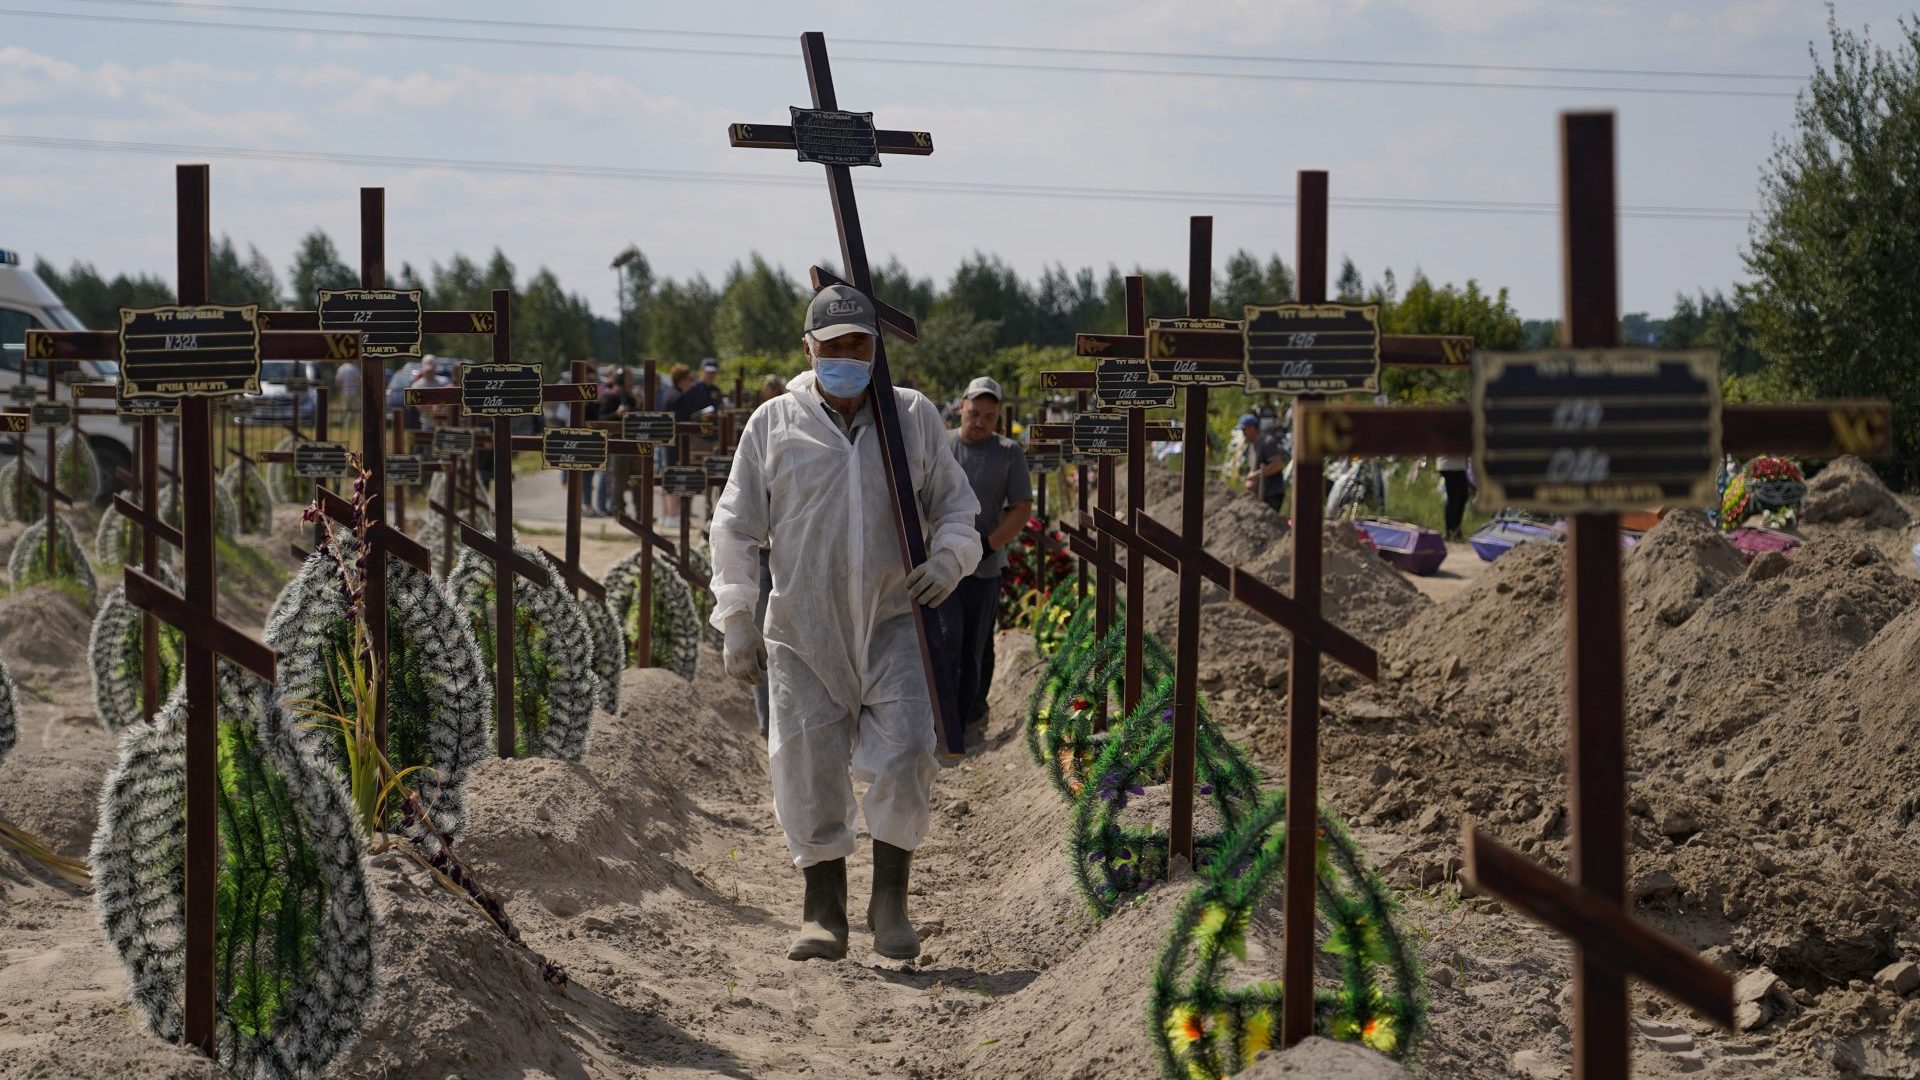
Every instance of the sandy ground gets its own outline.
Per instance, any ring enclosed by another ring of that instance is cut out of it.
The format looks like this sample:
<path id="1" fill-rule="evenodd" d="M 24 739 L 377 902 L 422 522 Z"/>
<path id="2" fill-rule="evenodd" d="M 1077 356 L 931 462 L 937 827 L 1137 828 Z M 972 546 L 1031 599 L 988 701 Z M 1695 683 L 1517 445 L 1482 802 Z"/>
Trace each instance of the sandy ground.
<path id="1" fill-rule="evenodd" d="M 912 1077 L 1146 1078 L 1157 1074 L 1141 1016 L 1179 885 L 1163 886 L 1096 927 L 1070 887 L 1063 846 L 1070 811 L 1026 758 L 1017 731 L 1038 668 L 1025 635 L 1002 635 L 992 714 L 969 759 L 939 777 L 933 835 L 917 857 L 913 906 L 928 948 L 914 964 L 873 955 L 862 915 L 872 865 L 864 849 L 852 860 L 853 953 L 838 965 L 785 961 L 800 891 L 770 810 L 764 758 L 745 687 L 709 676 L 719 659 L 705 647 L 692 685 L 661 671 L 627 672 L 618 714 L 600 714 L 586 761 L 492 761 L 475 769 L 463 853 L 520 925 L 531 952 L 519 950 L 392 853 L 372 857 L 382 988 L 361 1040 L 329 1072 L 336 1077 Z M 1767 964 L 1784 979 L 1756 1031 L 1724 1034 L 1636 991 L 1635 1075 L 1646 1077 L 1920 1077 L 1920 999 L 1875 987 L 1873 973 L 1899 957 L 1920 958 L 1920 806 L 1901 760 L 1917 733 L 1910 666 L 1920 654 L 1920 582 L 1881 556 L 1899 537 L 1841 526 L 1790 568 L 1727 565 L 1716 540 L 1676 528 L 1629 565 L 1635 913 L 1745 975 Z M 1569 1075 L 1569 950 L 1548 933 L 1454 883 L 1459 822 L 1469 816 L 1558 871 L 1566 864 L 1560 768 L 1558 551 L 1543 549 L 1490 566 L 1458 551 L 1442 577 L 1413 582 L 1330 546 L 1327 609 L 1379 642 L 1388 678 L 1377 688 L 1328 670 L 1324 801 L 1349 819 L 1362 848 L 1400 895 L 1432 996 L 1432 1029 L 1411 1067 L 1415 1076 L 1499 1080 Z M 126 1002 L 124 974 L 100 934 L 91 898 L 0 855 L 0 1077 L 211 1076 L 206 1064 L 147 1035 Z M 37 589 L 0 601 L 0 655 L 26 690 L 20 745 L 0 766 L 0 812 L 69 851 L 83 851 L 94 826 L 97 785 L 116 753 L 69 658 L 84 650 L 85 611 Z M 1202 676 L 1220 721 L 1273 777 L 1284 757 L 1284 635 L 1237 619 L 1231 601 L 1210 598 Z M 1225 499 L 1209 529 L 1226 557 L 1267 571 L 1284 562 L 1285 535 Z M 1255 923 L 1248 976 L 1278 976 L 1277 917 Z M 589 526 L 582 562 L 596 572 L 632 547 Z M 1348 1075 L 1305 1054 L 1294 1068 L 1263 1062 L 1258 1076 Z M 536 956 L 562 963 L 573 980 L 561 991 L 540 982 Z M 1783 662 L 1758 647 L 1787 640 Z"/>

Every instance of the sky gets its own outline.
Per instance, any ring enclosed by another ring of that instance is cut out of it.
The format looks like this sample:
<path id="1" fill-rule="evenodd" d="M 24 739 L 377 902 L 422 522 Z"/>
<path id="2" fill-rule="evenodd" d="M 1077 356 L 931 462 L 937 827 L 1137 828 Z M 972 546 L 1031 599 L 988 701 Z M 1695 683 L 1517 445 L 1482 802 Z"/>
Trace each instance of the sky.
<path id="1" fill-rule="evenodd" d="M 880 127 L 931 131 L 936 153 L 854 171 L 872 261 L 898 255 L 915 273 L 943 280 L 975 250 L 997 254 L 1029 277 L 1054 264 L 1185 269 L 1188 215 L 1213 214 L 1216 267 L 1237 247 L 1294 260 L 1296 170 L 1330 170 L 1332 276 L 1349 256 L 1371 282 L 1384 270 L 1508 290 L 1523 317 L 1557 317 L 1560 300 L 1557 115 L 1566 108 L 1615 110 L 1621 206 L 1688 208 L 1684 216 L 1624 216 L 1620 226 L 1622 310 L 1670 311 L 1675 294 L 1736 284 L 1760 175 L 1825 37 L 1826 6 L 1814 0 L 1035 0 L 754 2 L 338 3 L 309 0 L 0 0 L 0 246 L 59 264 L 173 274 L 173 164 L 210 161 L 214 231 L 260 248 L 283 275 L 300 236 L 321 226 L 356 264 L 358 187 L 386 186 L 389 271 L 504 248 L 524 276 L 545 265 L 603 314 L 615 307 L 614 253 L 638 244 L 659 275 L 720 277 L 755 248 L 795 275 L 838 250 L 820 168 L 778 151 L 728 148 L 729 122 L 785 122 L 787 106 L 809 104 L 797 35 L 825 31 L 842 108 L 873 111 Z M 1837 0 L 1838 21 L 1889 40 L 1905 7 L 1894 0 Z"/>

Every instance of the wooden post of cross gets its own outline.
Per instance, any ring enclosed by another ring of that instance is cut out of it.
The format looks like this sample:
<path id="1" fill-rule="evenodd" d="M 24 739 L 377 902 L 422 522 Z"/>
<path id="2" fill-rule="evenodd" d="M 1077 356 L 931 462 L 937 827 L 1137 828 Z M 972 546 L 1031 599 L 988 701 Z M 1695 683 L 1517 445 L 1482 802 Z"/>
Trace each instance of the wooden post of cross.
<path id="1" fill-rule="evenodd" d="M 801 39 L 813 108 L 792 110 L 789 124 L 732 124 L 728 130 L 732 146 L 795 150 L 801 160 L 824 164 L 839 238 L 843 266 L 853 287 L 873 298 L 873 284 L 849 166 L 879 164 L 880 153 L 927 155 L 934 150 L 929 133 L 875 129 L 871 115 L 839 111 L 823 34 L 809 31 Z M 876 339 L 871 384 L 871 397 L 890 491 L 903 564 L 909 569 L 925 561 L 926 551 L 883 340 Z M 930 644 L 937 629 L 937 614 L 930 608 L 918 607 L 916 627 L 936 732 L 948 757 L 964 755 L 963 718 L 945 716 Z"/>
<path id="2" fill-rule="evenodd" d="M 1722 450 L 1742 456 L 1765 452 L 1873 456 L 1889 453 L 1889 412 L 1883 404 L 1844 402 L 1803 406 L 1718 406 L 1717 379 L 1686 355 L 1604 349 L 1617 340 L 1617 285 L 1611 114 L 1567 114 L 1562 120 L 1567 349 L 1538 358 L 1490 357 L 1476 364 L 1476 407 L 1397 408 L 1304 405 L 1296 410 L 1296 466 L 1334 456 L 1475 455 L 1485 491 L 1497 483 L 1516 502 L 1560 498 L 1558 509 L 1575 512 L 1568 561 L 1569 824 L 1575 881 L 1563 882 L 1469 826 L 1464 831 L 1466 877 L 1471 884 L 1529 913 L 1576 942 L 1574 1076 L 1587 1080 L 1624 1078 L 1628 1067 L 1626 978 L 1634 977 L 1724 1026 L 1732 1020 L 1728 976 L 1632 919 L 1625 906 L 1624 678 L 1617 503 L 1711 501 L 1713 468 Z M 1546 478 L 1550 452 L 1566 449 L 1574 460 L 1593 447 L 1661 448 L 1658 461 L 1684 460 L 1695 468 L 1690 476 L 1634 477 L 1627 458 L 1618 482 L 1589 470 L 1548 483 L 1515 484 L 1514 470 L 1529 467 Z M 1499 398 L 1494 373 L 1513 370 L 1531 380 L 1520 402 Z M 1606 380 L 1623 376 L 1639 381 L 1608 401 Z M 1637 421 L 1650 412 L 1671 420 L 1655 432 Z M 1497 433 L 1500 419 L 1516 420 L 1530 429 Z"/>
<path id="3" fill-rule="evenodd" d="M 180 457 L 184 590 L 177 594 L 142 569 L 126 570 L 127 599 L 181 629 L 184 641 L 185 721 L 185 792 L 183 1040 L 212 1056 L 215 1037 L 215 929 L 218 850 L 216 656 L 223 656 L 270 683 L 275 677 L 275 659 L 270 649 L 219 618 L 214 524 L 211 401 L 215 397 L 257 389 L 261 359 L 353 359 L 360 353 L 358 333 L 263 332 L 252 306 L 224 307 L 208 303 L 210 239 L 208 167 L 184 164 L 177 169 L 177 231 L 178 307 L 122 309 L 119 332 L 30 331 L 33 352 L 47 359 L 117 359 L 123 397 L 178 397 L 181 417 L 175 448 Z M 121 497 L 116 505 L 155 536 L 153 515 Z"/>
<path id="4" fill-rule="evenodd" d="M 513 695 L 514 681 L 515 578 L 520 576 L 543 586 L 551 581 L 544 567 L 514 551 L 512 511 L 513 485 L 512 456 L 516 447 L 511 428 L 515 416 L 540 416 L 544 403 L 573 403 L 597 398 L 597 386 L 589 383 L 543 384 L 538 365 L 511 364 L 508 343 L 510 331 L 509 291 L 496 289 L 492 295 L 494 320 L 493 363 L 472 366 L 460 386 L 407 389 L 406 403 L 417 406 L 460 405 L 465 415 L 489 418 L 494 478 L 493 508 L 494 536 L 460 522 L 461 543 L 491 561 L 495 571 L 494 657 L 497 752 L 502 758 L 514 757 L 517 735 Z"/>

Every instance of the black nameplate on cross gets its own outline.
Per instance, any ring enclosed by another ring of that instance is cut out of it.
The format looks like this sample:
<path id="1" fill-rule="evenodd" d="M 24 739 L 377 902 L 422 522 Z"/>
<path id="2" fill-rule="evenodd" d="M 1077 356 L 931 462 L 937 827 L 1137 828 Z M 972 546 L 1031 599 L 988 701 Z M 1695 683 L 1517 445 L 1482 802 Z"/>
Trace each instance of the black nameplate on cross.
<path id="1" fill-rule="evenodd" d="M 36 402 L 29 410 L 30 426 L 34 428 L 56 428 L 68 426 L 73 421 L 73 405 L 68 402 Z"/>
<path id="2" fill-rule="evenodd" d="M 671 411 L 644 411 L 628 413 L 621 418 L 621 435 L 623 439 L 650 446 L 670 445 L 675 439 L 675 417 Z"/>
<path id="3" fill-rule="evenodd" d="M 387 457 L 387 481 L 391 485 L 419 486 L 423 481 L 428 466 L 421 457 L 411 454 L 392 454 Z"/>
<path id="4" fill-rule="evenodd" d="M 225 305 L 203 304 L 120 310 L 119 342 L 121 393 L 128 395 L 146 395 L 176 398 L 195 394 L 222 395 L 259 392 L 262 344 L 256 305 Z"/>
<path id="5" fill-rule="evenodd" d="M 362 332 L 364 355 L 381 358 L 421 356 L 423 339 L 422 290 L 362 289 L 318 290 L 317 309 L 320 328 L 328 330 L 357 330 Z"/>
<path id="6" fill-rule="evenodd" d="M 304 442 L 296 445 L 292 452 L 292 465 L 296 476 L 308 479 L 334 479 L 347 477 L 354 471 L 344 444 L 334 443 Z"/>
<path id="7" fill-rule="evenodd" d="M 457 402 L 467 414 L 479 417 L 537 416 L 541 413 L 543 385 L 539 366 L 530 364 L 476 364 L 468 366 Z M 409 404 L 414 403 L 413 391 L 409 391 Z"/>
<path id="8" fill-rule="evenodd" d="M 1244 335 L 1245 387 L 1252 392 L 1336 394 L 1377 392 L 1379 386 L 1382 339 L 1378 304 L 1290 304 L 1250 305 L 1245 308 Z"/>
<path id="9" fill-rule="evenodd" d="M 1475 470 L 1488 505 L 1506 505 L 1552 513 L 1629 510 L 1651 505 L 1710 504 L 1716 494 L 1721 455 L 1721 401 L 1717 357 L 1710 351 L 1675 352 L 1645 349 L 1553 350 L 1520 354 L 1485 354 L 1475 366 L 1473 389 Z"/>
<path id="10" fill-rule="evenodd" d="M 606 432 L 589 428 L 552 428 L 543 433 L 541 448 L 544 469 L 599 471 L 605 468 L 608 456 L 608 440 Z"/>
<path id="11" fill-rule="evenodd" d="M 1101 410 L 1173 408 L 1178 389 L 1173 384 L 1153 384 L 1146 360 L 1105 357 L 1097 361 L 1094 373 L 1094 407 Z"/>
<path id="12" fill-rule="evenodd" d="M 662 469 L 661 481 L 662 489 L 666 494 L 678 496 L 697 496 L 705 490 L 706 474 L 702 466 L 669 466 Z"/>
<path id="13" fill-rule="evenodd" d="M 475 445 L 474 432 L 469 429 L 438 429 L 431 433 L 433 453 L 445 457 L 452 457 L 466 455 L 472 453 Z"/>
<path id="14" fill-rule="evenodd" d="M 870 389 L 903 563 L 909 569 L 925 561 L 927 554 L 883 338 L 875 340 Z M 876 300 L 885 326 L 887 309 L 877 302 L 849 166 L 829 163 L 824 168 L 840 243 L 842 264 L 852 287 Z M 963 718 L 943 716 L 941 687 L 945 675 L 934 666 L 930 642 L 938 632 L 937 613 L 917 604 L 917 633 L 936 733 L 948 758 L 965 754 Z M 841 111 L 834 88 L 824 36 L 816 31 L 802 34 L 801 44 L 814 110 Z M 759 148 L 799 148 L 794 125 L 733 124 L 729 128 L 730 145 Z M 931 154 L 933 147 L 929 133 L 876 129 L 873 148 L 877 154 Z M 819 289 L 822 275 L 813 275 Z"/>

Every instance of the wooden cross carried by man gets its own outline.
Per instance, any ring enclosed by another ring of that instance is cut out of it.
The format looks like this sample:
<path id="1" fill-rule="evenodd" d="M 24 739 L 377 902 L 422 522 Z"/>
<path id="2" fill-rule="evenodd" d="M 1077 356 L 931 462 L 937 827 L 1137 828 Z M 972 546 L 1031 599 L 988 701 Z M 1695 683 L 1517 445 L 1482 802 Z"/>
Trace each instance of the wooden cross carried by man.
<path id="1" fill-rule="evenodd" d="M 878 129 L 870 113 L 841 112 L 834 87 L 823 34 L 811 32 L 802 35 L 801 43 L 812 99 L 812 109 L 791 108 L 789 124 L 730 124 L 729 143 L 737 147 L 793 150 L 801 161 L 824 165 L 847 284 L 867 295 L 883 313 L 890 312 L 873 293 L 873 283 L 849 167 L 860 165 L 879 166 L 881 154 L 930 155 L 933 149 L 930 133 Z M 883 340 L 876 338 L 870 389 L 876 427 L 880 436 L 902 561 L 909 570 L 924 562 L 927 556 Z M 915 615 L 920 651 L 937 732 L 947 756 L 964 755 L 964 716 L 944 716 L 931 644 L 938 633 L 936 612 L 922 606 Z M 817 271 L 813 277 L 816 290 L 830 283 Z"/>

